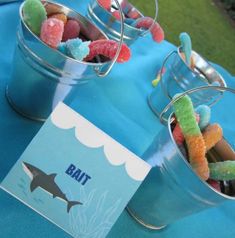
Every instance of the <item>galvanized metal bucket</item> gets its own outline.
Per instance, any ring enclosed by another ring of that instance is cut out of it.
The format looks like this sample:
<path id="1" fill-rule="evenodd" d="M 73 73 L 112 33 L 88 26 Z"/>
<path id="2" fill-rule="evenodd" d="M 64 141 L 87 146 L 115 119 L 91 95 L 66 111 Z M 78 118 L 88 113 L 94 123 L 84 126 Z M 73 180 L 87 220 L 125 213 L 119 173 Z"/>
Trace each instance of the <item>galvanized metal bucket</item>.
<path id="1" fill-rule="evenodd" d="M 233 197 L 220 193 L 198 177 L 184 157 L 173 138 L 171 130 L 172 115 L 169 116 L 167 127 L 163 127 L 150 146 L 144 154 L 142 158 L 152 166 L 152 169 L 129 203 L 127 209 L 133 218 L 138 222 L 147 228 L 156 230 L 164 228 L 167 225 L 179 219 L 206 209 L 217 206 L 221 203 L 230 200 L 235 201 L 235 197 Z M 210 86 L 210 90 L 219 91 L 217 92 L 225 93 L 225 91 L 231 92 L 235 94 L 235 89 L 216 86 Z M 198 91 L 208 91 L 208 86 L 203 86 L 198 88 L 190 90 L 182 94 L 181 97 L 187 94 L 194 93 Z M 163 111 L 164 111 L 160 116 L 162 122 L 164 114 L 172 105 L 174 101 L 180 99 L 178 98 L 170 102 Z M 235 188 L 233 192 L 235 193 Z"/>
<path id="2" fill-rule="evenodd" d="M 175 94 L 184 92 L 188 90 L 202 86 L 213 85 L 219 86 L 226 87 L 226 83 L 223 78 L 210 63 L 197 53 L 194 51 L 192 51 L 192 57 L 194 61 L 195 66 L 193 70 L 186 64 L 182 57 L 180 47 L 176 50 L 171 52 L 165 59 L 162 66 L 160 73 L 160 81 L 158 86 L 153 90 L 148 99 L 149 105 L 155 114 L 159 117 L 162 111 L 166 106 L 172 99 Z M 211 90 L 211 91 L 208 90 L 205 95 L 204 91 L 199 91 L 192 96 L 193 102 L 197 104 L 212 104 L 219 100 L 222 94 L 220 91 Z M 170 109 L 164 116 L 163 118 L 166 124 L 171 111 Z"/>
<path id="3" fill-rule="evenodd" d="M 108 11 L 101 6 L 97 1 L 98 0 L 91 0 L 88 6 L 88 10 L 87 15 L 95 24 L 107 34 L 107 36 L 114 40 L 118 40 L 120 37 L 120 27 L 121 21 L 117 20 L 112 14 L 112 11 L 117 9 L 117 5 L 112 3 L 111 12 Z M 124 35 L 123 37 L 124 41 L 127 45 L 131 45 L 138 37 L 146 35 L 149 31 L 150 30 L 139 29 L 126 23 L 124 23 Z M 136 8 L 126 0 L 117 0 L 120 4 L 123 13 L 126 17 L 130 12 L 135 12 L 140 17 L 144 17 L 144 15 Z M 155 22 L 157 17 L 158 11 L 158 2 L 159 1 L 155 0 L 155 15 L 154 20 Z"/>
<path id="4" fill-rule="evenodd" d="M 44 121 L 50 114 L 57 104 L 67 96 L 76 93 L 76 86 L 87 82 L 96 76 L 103 77 L 109 73 L 117 59 L 120 52 L 123 41 L 123 34 L 121 34 L 119 46 L 113 61 L 103 61 L 97 57 L 96 63 L 75 60 L 48 46 L 43 42 L 30 30 L 24 21 L 22 13 L 23 2 L 20 9 L 20 22 L 17 34 L 17 40 L 13 62 L 13 70 L 10 81 L 6 90 L 6 96 L 11 106 L 22 115 L 28 118 L 40 121 Z M 44 1 L 45 6 L 51 8 L 56 13 L 65 13 L 68 17 L 77 20 L 81 28 L 81 32 L 88 40 L 109 39 L 106 35 L 86 18 L 74 11 L 62 5 L 48 1 Z M 121 31 L 123 33 L 123 20 L 122 18 Z"/>

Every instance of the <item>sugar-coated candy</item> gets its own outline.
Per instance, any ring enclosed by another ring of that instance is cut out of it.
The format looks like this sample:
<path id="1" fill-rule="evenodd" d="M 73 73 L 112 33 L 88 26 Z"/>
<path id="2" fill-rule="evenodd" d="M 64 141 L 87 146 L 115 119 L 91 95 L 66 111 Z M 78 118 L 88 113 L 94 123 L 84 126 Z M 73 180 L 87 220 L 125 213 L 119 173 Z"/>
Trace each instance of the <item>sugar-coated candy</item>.
<path id="1" fill-rule="evenodd" d="M 176 125 L 172 133 L 174 139 L 177 145 L 180 146 L 182 145 L 185 139 L 184 140 L 184 136 L 180 127 L 179 123 L 176 123 Z M 198 114 L 195 114 L 196 119 L 197 123 L 200 121 L 200 118 Z"/>
<path id="2" fill-rule="evenodd" d="M 85 60 L 87 61 L 92 60 L 95 56 L 100 55 L 102 55 L 111 59 L 113 59 L 115 56 L 116 52 L 118 48 L 119 43 L 115 41 L 111 40 L 98 40 L 91 42 L 89 45 L 90 50 L 89 54 L 86 58 Z M 122 44 L 121 49 L 121 50 L 118 57 L 117 62 L 121 63 L 125 62 L 129 60 L 131 56 L 131 54 L 130 50 L 126 44 Z"/>
<path id="3" fill-rule="evenodd" d="M 57 47 L 58 50 L 62 53 L 66 55 L 67 55 L 67 51 L 66 42 L 61 42 Z"/>
<path id="4" fill-rule="evenodd" d="M 211 149 L 213 147 L 221 140 L 223 136 L 223 132 L 222 129 L 219 124 L 211 124 L 206 127 L 203 133 L 203 137 L 205 142 L 206 149 L 207 151 Z"/>
<path id="5" fill-rule="evenodd" d="M 78 37 L 80 32 L 80 26 L 78 22 L 75 20 L 72 19 L 68 20 L 64 27 L 64 31 L 62 39 L 62 41 L 67 41 L 69 39 L 73 39 Z"/>
<path id="6" fill-rule="evenodd" d="M 152 18 L 148 17 L 143 17 L 139 19 L 134 23 L 134 25 L 137 29 L 138 28 L 150 29 L 150 31 L 152 35 L 153 40 L 160 43 L 160 42 L 164 40 L 164 32 L 160 25 L 153 20 Z"/>
<path id="7" fill-rule="evenodd" d="M 89 47 L 90 41 L 83 42 L 81 39 L 77 38 L 75 39 L 71 39 L 67 41 L 66 41 L 65 45 L 66 43 L 67 52 L 69 55 L 70 56 L 76 59 L 81 61 L 88 55 L 90 50 Z"/>
<path id="8" fill-rule="evenodd" d="M 160 81 L 161 77 L 161 73 L 160 72 L 156 75 L 158 76 L 152 81 L 152 86 L 155 87 L 157 86 Z"/>
<path id="9" fill-rule="evenodd" d="M 180 127 L 179 123 L 177 123 L 174 128 L 172 134 L 175 141 L 178 146 L 181 146 L 183 144 L 184 140 L 184 136 Z"/>
<path id="10" fill-rule="evenodd" d="M 116 10 L 112 12 L 112 15 L 118 20 L 122 19 L 121 18 L 120 14 L 118 10 Z"/>
<path id="11" fill-rule="evenodd" d="M 63 21 L 64 24 L 68 23 L 67 22 L 67 16 L 65 14 L 61 13 L 56 13 L 58 14 L 54 14 L 48 17 L 51 18 L 55 18 L 59 20 Z"/>
<path id="12" fill-rule="evenodd" d="M 32 32 L 38 35 L 40 34 L 41 26 L 43 22 L 43 21 L 47 19 L 47 14 L 45 9 L 41 1 L 37 0 L 26 0 L 23 6 L 23 10 L 22 8 L 23 14 L 23 18 L 25 22 Z"/>
<path id="13" fill-rule="evenodd" d="M 231 180 L 235 179 L 235 161 L 222 161 L 224 162 L 209 163 L 210 174 L 210 178 L 212 179 L 219 180 Z"/>
<path id="14" fill-rule="evenodd" d="M 191 57 L 190 62 L 189 68 L 190 67 L 193 71 L 195 67 L 195 62 L 193 57 Z M 180 52 L 180 55 L 184 62 L 186 61 L 185 56 L 186 55 L 182 52 Z"/>
<path id="15" fill-rule="evenodd" d="M 210 187 L 211 186 L 218 191 L 221 192 L 220 183 L 217 181 L 212 179 L 208 179 L 207 182 L 209 185 L 210 183 Z"/>
<path id="16" fill-rule="evenodd" d="M 57 5 L 51 4 L 45 4 L 44 6 L 46 10 L 47 14 L 47 16 L 50 16 L 54 14 L 60 13 L 60 11 Z"/>
<path id="17" fill-rule="evenodd" d="M 62 21 L 55 18 L 49 18 L 43 22 L 41 29 L 41 32 L 40 37 L 42 41 L 53 48 L 57 48 L 57 47 L 59 44 L 61 42 L 64 29 L 64 25 Z"/>
<path id="18" fill-rule="evenodd" d="M 219 157 L 223 158 L 223 160 L 235 160 L 235 152 L 231 145 L 229 143 L 225 138 L 223 138 L 217 143 L 216 144 L 213 149 L 214 149 Z"/>
<path id="19" fill-rule="evenodd" d="M 211 110 L 209 106 L 205 105 L 199 105 L 195 110 L 195 112 L 199 114 L 200 118 L 199 126 L 201 130 L 204 130 L 206 126 L 208 126 L 210 121 L 211 115 Z"/>
<path id="20" fill-rule="evenodd" d="M 156 79 L 155 78 L 152 82 L 152 86 L 155 87 L 157 86 L 160 81 L 161 77 L 161 73 L 163 75 L 165 73 L 166 69 L 164 66 L 162 69 L 161 68 L 157 74 Z"/>
<path id="21" fill-rule="evenodd" d="M 140 18 L 140 15 L 138 11 L 133 8 L 127 13 L 127 16 L 132 19 L 136 19 Z"/>
<path id="22" fill-rule="evenodd" d="M 192 46 L 191 39 L 188 33 L 184 32 L 182 33 L 181 33 L 179 37 L 181 44 L 181 49 L 185 56 L 185 60 L 188 66 L 189 65 L 190 67 L 191 63 L 191 58 Z"/>
<path id="23" fill-rule="evenodd" d="M 173 105 L 175 114 L 178 122 L 181 128 L 183 135 L 184 135 L 187 146 L 189 155 L 189 160 L 192 167 L 198 175 L 200 177 L 204 180 L 207 180 L 209 176 L 209 171 L 208 164 L 207 160 L 205 156 L 206 151 L 204 139 L 203 138 L 199 127 L 196 120 L 193 105 L 191 99 L 187 95 L 175 101 Z"/>
<path id="24" fill-rule="evenodd" d="M 97 1 L 99 4 L 100 5 L 105 9 L 109 11 L 111 8 L 111 1 L 113 0 L 97 0 Z"/>

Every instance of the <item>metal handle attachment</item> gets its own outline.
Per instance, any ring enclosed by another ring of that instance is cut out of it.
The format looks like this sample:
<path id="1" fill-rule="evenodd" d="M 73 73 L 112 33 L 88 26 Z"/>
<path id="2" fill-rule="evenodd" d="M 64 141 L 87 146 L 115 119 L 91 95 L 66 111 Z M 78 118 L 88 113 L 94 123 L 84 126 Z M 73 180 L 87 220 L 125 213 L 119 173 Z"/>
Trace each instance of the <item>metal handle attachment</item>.
<path id="1" fill-rule="evenodd" d="M 124 34 L 124 19 L 122 10 L 120 5 L 118 1 L 119 0 L 114 0 L 117 6 L 120 16 L 121 19 L 119 20 L 121 21 L 120 32 L 121 32 L 120 39 L 119 43 L 118 48 L 114 57 L 111 62 L 106 71 L 103 72 L 99 71 L 99 67 L 95 67 L 94 69 L 97 75 L 97 76 L 102 77 L 103 77 L 107 76 L 116 62 L 122 47 Z"/>
<path id="2" fill-rule="evenodd" d="M 235 94 L 235 89 L 227 87 L 219 86 L 202 86 L 188 90 L 183 93 L 182 93 L 177 97 L 172 99 L 168 105 L 166 106 L 160 114 L 159 118 L 160 118 L 161 123 L 164 123 L 164 114 L 171 108 L 173 104 L 181 98 L 185 96 L 185 95 L 189 95 L 195 92 L 211 89 L 219 91 L 222 93 L 225 91 L 228 91 L 234 94 Z M 214 105 L 218 100 L 215 100 L 210 106 Z"/>

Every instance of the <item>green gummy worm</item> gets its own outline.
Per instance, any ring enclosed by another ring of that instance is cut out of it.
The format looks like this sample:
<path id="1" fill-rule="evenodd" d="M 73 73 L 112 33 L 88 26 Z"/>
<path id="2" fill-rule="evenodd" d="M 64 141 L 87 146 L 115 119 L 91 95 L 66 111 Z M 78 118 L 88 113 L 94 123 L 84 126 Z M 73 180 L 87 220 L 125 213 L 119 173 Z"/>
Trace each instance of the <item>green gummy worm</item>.
<path id="1" fill-rule="evenodd" d="M 178 122 L 179 122 L 181 128 L 184 135 L 188 135 L 191 136 L 196 135 L 200 135 L 201 133 L 200 129 L 196 120 L 195 115 L 194 108 L 191 100 L 189 96 L 186 95 L 181 98 L 175 101 L 173 105 L 175 114 Z M 180 95 L 178 94 L 174 96 L 174 100 L 176 97 Z"/>
<path id="2" fill-rule="evenodd" d="M 210 178 L 212 179 L 219 180 L 231 180 L 235 179 L 235 161 L 222 161 L 224 162 L 209 163 L 210 174 Z"/>

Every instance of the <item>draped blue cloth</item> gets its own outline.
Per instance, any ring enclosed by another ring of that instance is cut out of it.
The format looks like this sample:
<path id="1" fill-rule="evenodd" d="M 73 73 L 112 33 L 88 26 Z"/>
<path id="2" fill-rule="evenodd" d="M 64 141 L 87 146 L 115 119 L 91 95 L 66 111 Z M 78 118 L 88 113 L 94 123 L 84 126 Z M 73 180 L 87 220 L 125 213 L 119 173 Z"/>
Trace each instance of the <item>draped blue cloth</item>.
<path id="1" fill-rule="evenodd" d="M 79 86 L 77 94 L 70 106 L 136 154 L 141 156 L 162 127 L 157 117 L 153 114 L 148 105 L 147 98 L 152 89 L 151 82 L 160 68 L 164 58 L 175 46 L 166 41 L 160 44 L 153 43 L 150 36 L 138 40 L 131 46 L 132 52 L 132 58 L 128 63 L 115 65 L 109 76 L 103 79 L 95 78 L 86 84 Z M 17 26 L 19 19 L 18 10 L 21 2 L 0 4 L 0 182 L 11 168 L 40 128 L 42 124 L 23 118 L 13 111 L 6 101 L 5 94 L 5 89 L 11 73 Z M 114 238 L 126 237 L 145 238 L 161 237 L 166 238 L 188 237 L 195 238 L 213 237 L 228 238 L 235 237 L 235 202 L 227 202 L 215 208 L 204 211 L 177 221 L 161 231 L 149 231 L 138 224 L 124 211 L 112 229 L 108 236 Z M 0 238 L 9 238 L 14 237 L 21 238 L 62 238 L 71 237 L 63 231 L 5 192 L 0 189 Z M 88 1 L 59 0 L 63 3 L 81 13 L 85 13 Z M 226 80 L 228 85 L 235 88 L 235 78 L 222 68 L 216 64 L 217 69 Z"/>

